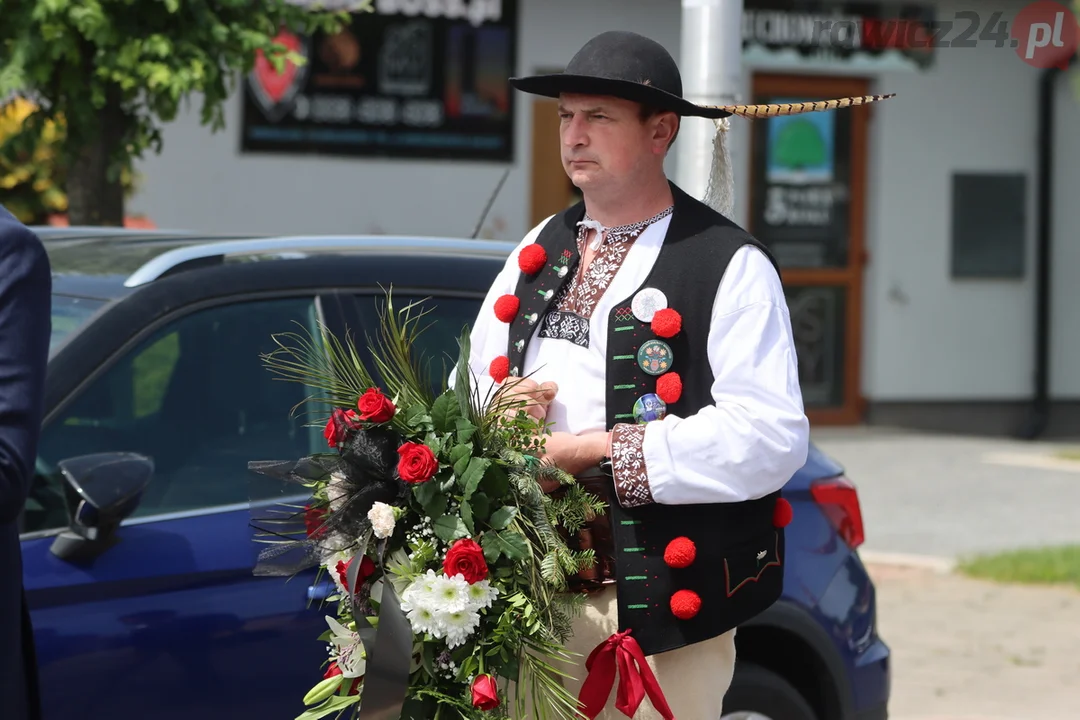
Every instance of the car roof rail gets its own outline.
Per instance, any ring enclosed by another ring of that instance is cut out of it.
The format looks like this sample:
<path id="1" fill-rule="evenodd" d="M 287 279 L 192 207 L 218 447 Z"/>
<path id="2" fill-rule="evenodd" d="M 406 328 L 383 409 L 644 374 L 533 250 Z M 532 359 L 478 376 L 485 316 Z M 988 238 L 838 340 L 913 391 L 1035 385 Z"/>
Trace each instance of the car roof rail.
<path id="1" fill-rule="evenodd" d="M 516 247 L 516 243 L 495 240 L 381 235 L 375 236 L 289 236 L 233 240 L 188 245 L 167 251 L 151 259 L 130 275 L 124 283 L 125 287 L 138 287 L 172 274 L 199 267 L 223 263 L 229 258 L 264 255 L 276 256 L 282 259 L 292 259 L 327 253 L 353 253 L 372 254 L 382 252 L 391 252 L 397 254 L 463 254 L 504 257 Z"/>

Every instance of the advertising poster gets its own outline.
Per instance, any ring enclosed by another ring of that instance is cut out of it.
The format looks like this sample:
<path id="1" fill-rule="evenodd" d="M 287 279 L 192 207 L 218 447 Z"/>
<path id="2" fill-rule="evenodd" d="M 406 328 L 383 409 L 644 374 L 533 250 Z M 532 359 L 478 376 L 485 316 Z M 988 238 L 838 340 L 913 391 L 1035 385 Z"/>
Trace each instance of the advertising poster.
<path id="1" fill-rule="evenodd" d="M 411 0 L 375 0 L 375 12 L 353 14 L 351 24 L 337 35 L 302 37 L 283 32 L 278 39 L 308 59 L 300 68 L 290 64 L 280 75 L 262 56 L 244 81 L 241 148 L 246 153 L 316 153 L 351 156 L 509 161 L 513 159 L 513 96 L 507 80 L 516 70 L 517 0 L 442 0 L 434 3 Z"/>

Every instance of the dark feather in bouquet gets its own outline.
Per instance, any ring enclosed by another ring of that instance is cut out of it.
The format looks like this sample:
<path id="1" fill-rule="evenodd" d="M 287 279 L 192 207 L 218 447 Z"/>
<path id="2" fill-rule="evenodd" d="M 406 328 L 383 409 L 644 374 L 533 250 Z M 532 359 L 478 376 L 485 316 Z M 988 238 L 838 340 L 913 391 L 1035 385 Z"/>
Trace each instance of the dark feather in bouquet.
<path id="1" fill-rule="evenodd" d="M 315 482 L 327 482 L 326 499 L 310 498 L 304 506 L 281 504 L 267 511 L 267 515 L 251 524 L 266 537 L 262 541 L 272 545 L 260 553 L 255 569 L 256 575 L 292 575 L 319 564 L 324 554 L 355 550 L 371 526 L 367 513 L 375 503 L 398 504 L 406 497 L 407 486 L 397 475 L 398 447 L 402 441 L 398 433 L 385 427 L 352 428 L 344 438 L 337 453 L 327 453 L 308 456 L 295 461 L 252 461 L 248 468 L 256 473 L 281 481 L 309 486 Z"/>
<path id="2" fill-rule="evenodd" d="M 340 507 L 329 512 L 329 521 L 340 523 L 342 528 L 358 535 L 371 526 L 366 516 L 374 503 L 381 502 L 392 505 L 405 499 L 407 486 L 397 475 L 398 448 L 402 440 L 398 433 L 381 426 L 351 433 L 341 449 L 335 488 L 342 492 Z"/>

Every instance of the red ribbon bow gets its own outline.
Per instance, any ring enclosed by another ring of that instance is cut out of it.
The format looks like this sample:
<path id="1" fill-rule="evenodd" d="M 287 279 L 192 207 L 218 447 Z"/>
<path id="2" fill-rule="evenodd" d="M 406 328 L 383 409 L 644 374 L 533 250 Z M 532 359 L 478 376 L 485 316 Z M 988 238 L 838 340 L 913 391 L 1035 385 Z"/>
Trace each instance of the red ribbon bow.
<path id="1" fill-rule="evenodd" d="M 613 635 L 595 648 L 586 660 L 586 668 L 589 672 L 579 694 L 579 703 L 584 706 L 581 713 L 590 720 L 595 720 L 608 701 L 615 678 L 616 665 L 620 679 L 616 700 L 616 708 L 626 716 L 632 718 L 636 713 L 646 694 L 665 720 L 674 720 L 674 716 L 652 671 L 639 644 L 630 635 L 630 629 Z"/>

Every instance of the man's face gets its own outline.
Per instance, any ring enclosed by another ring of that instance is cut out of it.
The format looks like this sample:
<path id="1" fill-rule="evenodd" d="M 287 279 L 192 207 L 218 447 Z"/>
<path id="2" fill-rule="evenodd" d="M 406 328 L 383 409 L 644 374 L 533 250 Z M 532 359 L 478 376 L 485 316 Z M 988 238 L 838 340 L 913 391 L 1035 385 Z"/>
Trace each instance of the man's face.
<path id="1" fill-rule="evenodd" d="M 561 151 L 563 166 L 574 185 L 586 191 L 619 186 L 662 164 L 668 141 L 675 125 L 674 115 L 665 114 L 643 122 L 641 118 L 641 106 L 633 102 L 607 96 L 593 96 L 564 94 L 559 102 Z"/>

